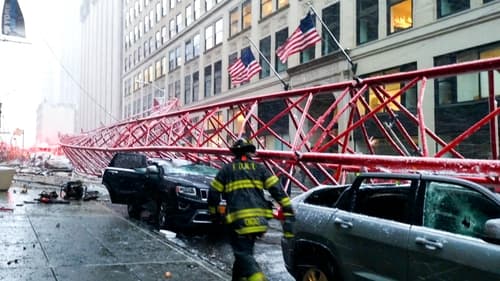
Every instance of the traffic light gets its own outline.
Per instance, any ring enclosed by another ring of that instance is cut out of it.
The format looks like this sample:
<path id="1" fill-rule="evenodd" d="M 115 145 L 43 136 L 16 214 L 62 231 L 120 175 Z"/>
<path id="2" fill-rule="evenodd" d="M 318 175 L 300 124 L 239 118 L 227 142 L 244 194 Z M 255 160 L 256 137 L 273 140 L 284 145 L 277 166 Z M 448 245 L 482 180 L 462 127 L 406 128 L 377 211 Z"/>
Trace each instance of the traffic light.
<path id="1" fill-rule="evenodd" d="M 4 0 L 3 6 L 1 27 L 1 31 L 3 35 L 13 36 L 20 37 L 25 37 L 25 26 L 23 14 L 20 8 L 19 4 L 17 0 Z"/>

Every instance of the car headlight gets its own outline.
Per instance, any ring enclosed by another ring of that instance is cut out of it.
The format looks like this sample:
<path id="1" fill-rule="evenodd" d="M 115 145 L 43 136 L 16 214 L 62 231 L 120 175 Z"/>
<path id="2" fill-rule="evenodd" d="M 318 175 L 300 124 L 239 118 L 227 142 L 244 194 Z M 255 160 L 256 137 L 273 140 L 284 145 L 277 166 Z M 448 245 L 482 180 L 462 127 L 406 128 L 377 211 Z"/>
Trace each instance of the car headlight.
<path id="1" fill-rule="evenodd" d="M 196 188 L 192 187 L 182 186 L 178 186 L 176 187 L 176 191 L 179 195 L 180 194 L 191 196 L 196 196 Z"/>

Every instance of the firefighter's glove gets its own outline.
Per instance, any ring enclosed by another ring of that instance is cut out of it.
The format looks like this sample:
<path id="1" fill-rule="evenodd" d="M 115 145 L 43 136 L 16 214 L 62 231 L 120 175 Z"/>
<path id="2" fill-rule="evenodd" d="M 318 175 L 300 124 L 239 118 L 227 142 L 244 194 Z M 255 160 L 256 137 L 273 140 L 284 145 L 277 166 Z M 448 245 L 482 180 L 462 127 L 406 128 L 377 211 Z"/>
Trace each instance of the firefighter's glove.
<path id="1" fill-rule="evenodd" d="M 294 236 L 294 230 L 295 216 L 291 215 L 292 216 L 285 216 L 285 218 L 282 222 L 283 234 L 285 238 L 293 238 Z"/>

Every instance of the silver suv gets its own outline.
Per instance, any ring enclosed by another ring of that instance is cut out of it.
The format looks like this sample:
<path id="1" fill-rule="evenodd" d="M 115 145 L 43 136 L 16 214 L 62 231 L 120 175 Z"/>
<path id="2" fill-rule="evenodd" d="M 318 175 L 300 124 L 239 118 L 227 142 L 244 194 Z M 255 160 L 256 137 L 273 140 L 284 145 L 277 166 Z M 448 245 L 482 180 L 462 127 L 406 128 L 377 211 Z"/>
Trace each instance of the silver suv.
<path id="1" fill-rule="evenodd" d="M 296 212 L 295 235 L 292 239 L 282 238 L 283 255 L 287 269 L 297 280 L 500 280 L 500 196 L 486 188 L 472 182 L 451 177 L 434 175 L 368 173 L 359 175 L 352 185 L 316 187 L 292 199 Z"/>

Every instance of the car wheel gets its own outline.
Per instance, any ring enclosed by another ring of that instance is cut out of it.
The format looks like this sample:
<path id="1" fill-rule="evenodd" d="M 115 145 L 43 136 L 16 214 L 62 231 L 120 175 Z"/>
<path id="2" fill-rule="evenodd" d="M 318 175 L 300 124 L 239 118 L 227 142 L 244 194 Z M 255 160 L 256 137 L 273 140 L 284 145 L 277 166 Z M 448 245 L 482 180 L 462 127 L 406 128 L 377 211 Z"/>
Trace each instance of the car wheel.
<path id="1" fill-rule="evenodd" d="M 300 271 L 298 276 L 297 281 L 331 281 L 335 280 L 334 277 L 333 268 L 330 263 L 326 261 L 322 262 L 323 261 L 317 261 L 317 264 L 309 265 L 305 267 Z"/>
<path id="2" fill-rule="evenodd" d="M 141 214 L 141 207 L 138 205 L 132 203 L 128 203 L 127 206 L 127 211 L 130 218 L 139 219 Z"/>
<path id="3" fill-rule="evenodd" d="M 158 203 L 158 205 L 157 222 L 159 230 L 160 229 L 165 228 L 167 225 L 168 205 L 166 201 L 167 200 L 163 200 Z"/>

